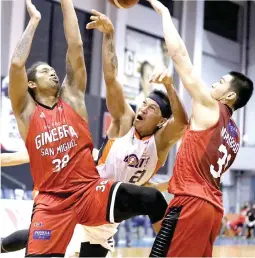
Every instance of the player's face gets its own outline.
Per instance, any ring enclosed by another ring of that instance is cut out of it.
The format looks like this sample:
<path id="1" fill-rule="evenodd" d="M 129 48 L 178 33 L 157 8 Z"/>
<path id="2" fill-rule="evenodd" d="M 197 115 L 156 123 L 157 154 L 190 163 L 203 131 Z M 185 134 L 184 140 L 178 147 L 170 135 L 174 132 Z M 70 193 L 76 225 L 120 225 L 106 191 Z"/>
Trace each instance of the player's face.
<path id="1" fill-rule="evenodd" d="M 232 90 L 231 92 L 231 82 L 233 78 L 230 74 L 223 76 L 220 80 L 212 85 L 211 91 L 211 95 L 214 99 L 226 102 L 233 99 L 236 95 Z"/>
<path id="2" fill-rule="evenodd" d="M 157 103 L 153 100 L 149 98 L 146 98 L 143 102 L 142 104 L 137 111 L 136 116 L 134 122 L 134 126 L 136 130 L 140 135 L 140 136 L 144 136 L 153 134 L 157 128 L 162 122 L 164 120 L 162 116 L 161 111 Z"/>
<path id="3" fill-rule="evenodd" d="M 58 90 L 59 88 L 59 79 L 54 69 L 50 66 L 46 64 L 41 64 L 43 65 L 39 65 L 36 69 L 36 87 L 40 90 L 47 90 L 51 89 L 54 90 Z"/>

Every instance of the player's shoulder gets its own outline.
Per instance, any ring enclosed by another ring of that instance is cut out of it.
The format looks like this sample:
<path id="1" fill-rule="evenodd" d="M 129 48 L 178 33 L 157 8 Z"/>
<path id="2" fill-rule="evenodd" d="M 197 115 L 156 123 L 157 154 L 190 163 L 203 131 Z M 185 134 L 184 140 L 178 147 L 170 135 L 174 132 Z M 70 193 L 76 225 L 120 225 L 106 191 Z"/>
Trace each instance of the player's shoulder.
<path id="1" fill-rule="evenodd" d="M 218 101 L 215 100 L 213 101 L 214 105 L 208 106 L 206 106 L 198 102 L 193 101 L 192 106 L 192 111 L 190 121 L 190 129 L 196 131 L 201 131 L 206 130 L 210 128 L 215 127 L 218 123 L 221 116 L 221 110 Z"/>

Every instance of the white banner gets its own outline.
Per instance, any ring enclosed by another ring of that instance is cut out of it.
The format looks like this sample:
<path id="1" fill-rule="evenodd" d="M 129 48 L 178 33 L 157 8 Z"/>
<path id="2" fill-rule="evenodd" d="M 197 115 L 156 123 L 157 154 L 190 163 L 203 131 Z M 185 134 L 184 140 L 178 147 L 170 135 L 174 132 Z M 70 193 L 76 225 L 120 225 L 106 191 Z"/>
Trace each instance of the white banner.
<path id="1" fill-rule="evenodd" d="M 0 232 L 0 237 L 4 237 L 18 230 L 24 229 L 28 229 L 31 221 L 31 217 L 33 206 L 33 200 L 19 200 L 1 199 L 0 202 L 1 219 Z"/>
<path id="2" fill-rule="evenodd" d="M 13 233 L 18 230 L 24 229 L 28 229 L 30 225 L 33 206 L 33 200 L 13 200 L 1 199 L 0 202 L 0 216 L 1 220 L 0 225 L 0 235 L 1 237 L 5 237 Z M 20 251 L 3 254 L 1 254 L 1 258 L 23 258 L 25 255 L 25 249 L 20 250 Z"/>
<path id="3" fill-rule="evenodd" d="M 170 67 L 170 60 L 164 40 L 160 38 L 129 28 L 126 28 L 126 37 L 125 58 L 124 81 L 124 92 L 126 97 L 130 103 L 135 105 L 140 104 L 149 93 L 155 88 L 164 89 L 164 87 L 160 85 L 153 85 L 149 83 L 149 77 L 153 74 L 154 69 L 161 70 L 165 67 Z"/>
<path id="4" fill-rule="evenodd" d="M 5 77 L 2 82 L 1 101 L 1 106 L 2 104 L 1 111 L 1 142 L 2 148 L 8 151 L 22 151 L 26 150 L 25 144 L 21 138 L 18 128 L 16 120 L 12 110 L 11 102 L 7 94 L 9 81 L 8 77 Z"/>

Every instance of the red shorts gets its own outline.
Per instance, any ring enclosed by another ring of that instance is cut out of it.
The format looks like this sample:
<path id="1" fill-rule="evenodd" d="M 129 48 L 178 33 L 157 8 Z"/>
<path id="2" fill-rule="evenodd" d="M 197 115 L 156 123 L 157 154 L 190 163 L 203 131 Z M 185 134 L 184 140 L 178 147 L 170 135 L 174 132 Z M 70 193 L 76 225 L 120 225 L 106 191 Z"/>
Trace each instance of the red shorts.
<path id="1" fill-rule="evenodd" d="M 85 191 L 82 189 L 68 196 L 45 193 L 40 193 L 36 196 L 33 212 L 32 219 L 29 231 L 29 238 L 26 253 L 27 256 L 38 256 L 50 254 L 53 256 L 63 255 L 70 241 L 76 224 L 82 224 L 88 226 L 96 226 L 109 223 L 111 214 L 113 212 L 114 194 L 120 183 L 115 183 L 111 180 L 100 179 L 95 182 L 92 182 L 90 187 L 87 186 Z"/>
<path id="2" fill-rule="evenodd" d="M 200 198 L 192 197 L 178 196 L 171 201 L 169 205 L 159 233 L 156 238 L 151 251 L 150 257 L 211 257 L 213 244 L 220 230 L 223 214 L 224 213 L 208 202 Z"/>

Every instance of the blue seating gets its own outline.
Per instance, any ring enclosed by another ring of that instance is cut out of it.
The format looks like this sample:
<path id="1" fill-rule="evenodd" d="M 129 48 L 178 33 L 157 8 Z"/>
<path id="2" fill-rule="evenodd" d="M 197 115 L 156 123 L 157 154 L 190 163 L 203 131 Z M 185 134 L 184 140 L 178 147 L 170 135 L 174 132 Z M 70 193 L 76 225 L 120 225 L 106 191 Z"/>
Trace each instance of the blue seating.
<path id="1" fill-rule="evenodd" d="M 15 195 L 13 189 L 10 189 L 6 188 L 4 189 L 3 190 L 3 199 L 15 199 Z"/>
<path id="2" fill-rule="evenodd" d="M 17 200 L 23 200 L 25 195 L 25 191 L 22 189 L 15 189 L 14 192 L 16 201 Z"/>
<path id="3" fill-rule="evenodd" d="M 33 200 L 33 191 L 32 190 L 29 190 L 25 191 L 25 194 L 24 199 L 27 200 Z"/>

